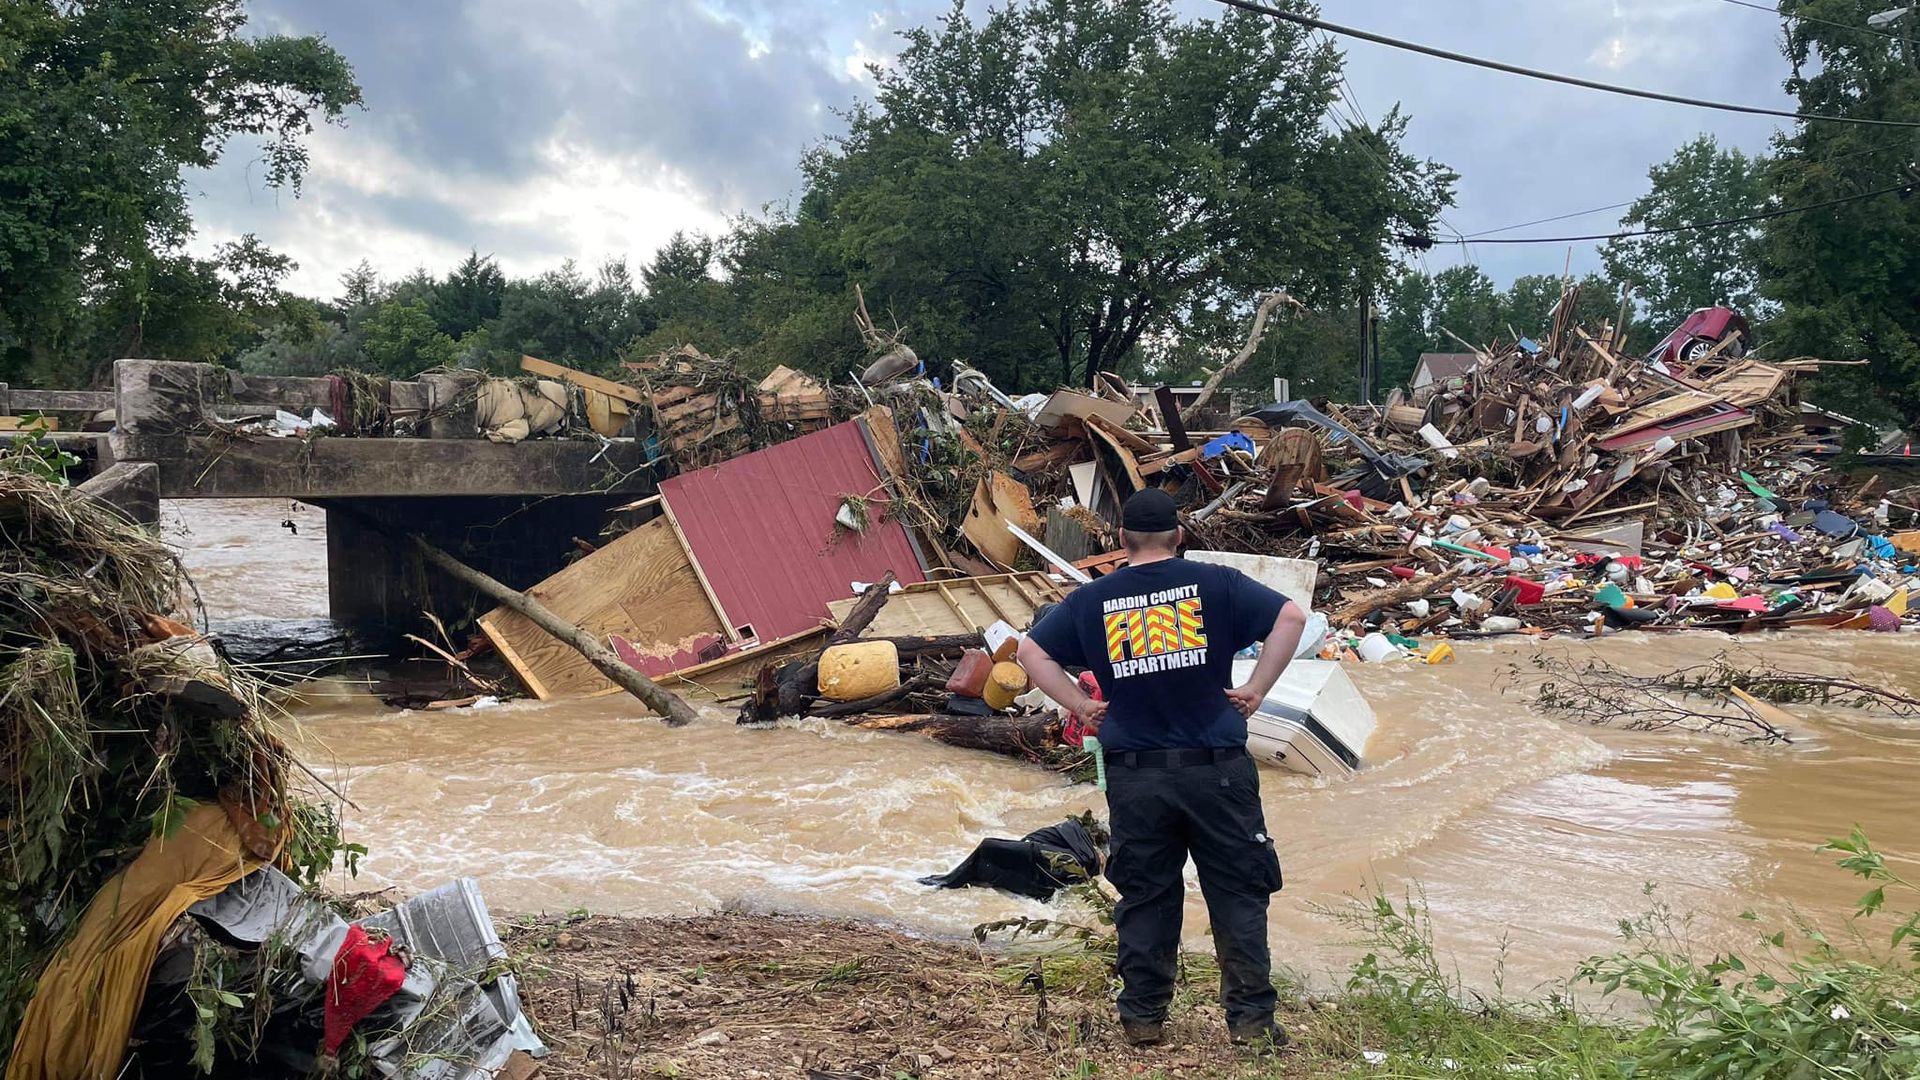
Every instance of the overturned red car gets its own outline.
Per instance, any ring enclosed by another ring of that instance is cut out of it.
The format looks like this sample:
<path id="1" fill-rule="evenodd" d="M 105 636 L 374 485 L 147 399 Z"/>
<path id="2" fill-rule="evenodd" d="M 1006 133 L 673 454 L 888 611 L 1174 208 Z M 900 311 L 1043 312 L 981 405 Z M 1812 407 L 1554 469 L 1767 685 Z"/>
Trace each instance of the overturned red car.
<path id="1" fill-rule="evenodd" d="M 1734 340 L 1720 350 L 1720 355 L 1729 358 L 1737 358 L 1745 355 L 1751 343 L 1751 333 L 1748 321 L 1729 307 L 1708 307 L 1695 310 L 1648 354 L 1649 362 L 1681 363 L 1690 364 L 1697 362 L 1731 336 Z"/>

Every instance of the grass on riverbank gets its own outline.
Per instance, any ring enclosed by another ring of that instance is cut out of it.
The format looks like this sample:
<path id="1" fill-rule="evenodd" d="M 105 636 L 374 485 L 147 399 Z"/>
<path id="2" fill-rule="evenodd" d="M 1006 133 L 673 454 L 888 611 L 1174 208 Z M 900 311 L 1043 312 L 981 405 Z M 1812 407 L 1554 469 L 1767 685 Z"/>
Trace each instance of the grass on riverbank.
<path id="1" fill-rule="evenodd" d="M 1053 940 L 1045 951 L 975 947 L 917 939 L 869 923 L 730 913 L 682 919 L 623 919 L 585 914 L 524 919 L 510 926 L 506 938 L 523 971 L 525 998 L 554 1052 L 542 1075 L 560 1080 L 637 1080 L 649 1077 L 846 1080 L 964 1077 L 1056 1078 L 1133 1077 L 1226 1080 L 1464 1080 L 1515 1076 L 1568 1080 L 1751 1077 L 1821 1080 L 1892 1080 L 1920 1075 L 1920 916 L 1906 917 L 1888 936 L 1860 921 L 1831 938 L 1809 924 L 1761 938 L 1758 956 L 1689 957 L 1682 920 L 1656 902 L 1646 916 L 1623 924 L 1623 950 L 1582 964 L 1571 983 L 1522 1000 L 1471 992 L 1436 956 L 1423 904 L 1376 897 L 1336 913 L 1364 952 L 1341 989 L 1325 997 L 1283 985 L 1282 1020 L 1295 1045 L 1279 1055 L 1255 1057 L 1229 1047 L 1217 1002 L 1218 975 L 1209 956 L 1185 955 L 1166 1046 L 1126 1047 L 1113 1014 L 1110 940 L 1097 928 Z M 1858 832 L 1833 844 L 1843 867 L 1871 882 L 1861 914 L 1874 915 L 1891 889 L 1913 891 Z M 1589 1008 L 1595 995 L 1618 995 L 1643 1008 L 1631 1022 L 1600 1017 Z M 1574 985 L 1587 988 L 1587 1005 L 1576 1004 Z"/>

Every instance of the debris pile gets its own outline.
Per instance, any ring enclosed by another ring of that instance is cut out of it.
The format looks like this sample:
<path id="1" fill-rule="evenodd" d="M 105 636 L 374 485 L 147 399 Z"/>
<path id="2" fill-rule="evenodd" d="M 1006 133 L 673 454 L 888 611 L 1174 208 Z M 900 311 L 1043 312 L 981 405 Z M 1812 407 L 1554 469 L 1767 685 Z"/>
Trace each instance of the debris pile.
<path id="1" fill-rule="evenodd" d="M 646 676 L 740 702 L 744 722 L 805 715 L 905 730 L 1043 758 L 1062 740 L 1054 709 L 992 645 L 1028 628 L 1045 602 L 1123 562 L 1115 524 L 1126 497 L 1152 486 L 1182 503 L 1190 557 L 1245 560 L 1264 573 L 1307 567 L 1281 589 L 1321 614 L 1304 655 L 1329 660 L 1450 659 L 1450 638 L 1496 634 L 1830 626 L 1898 630 L 1906 620 L 1920 542 L 1914 498 L 1873 478 L 1857 483 L 1836 469 L 1836 432 L 1849 422 L 1802 401 L 1797 381 L 1824 361 L 1755 359 L 1737 314 L 1692 319 L 1647 357 L 1632 356 L 1615 328 L 1574 325 L 1575 289 L 1557 304 L 1546 339 L 1493 342 L 1380 406 L 1286 400 L 1224 414 L 1238 419 L 1198 431 L 1229 363 L 1193 398 L 1164 386 L 1148 394 L 1102 372 L 1092 387 L 1012 398 L 964 363 L 943 383 L 900 340 L 855 316 L 877 359 L 848 386 L 825 388 L 783 368 L 761 382 L 690 347 L 630 365 L 648 404 L 651 435 L 680 470 L 628 510 L 624 534 L 535 589 L 560 616 L 605 639 Z M 538 697 L 611 691 L 604 678 L 501 609 L 480 624 Z M 874 581 L 894 581 L 901 594 L 869 608 Z M 1253 335 L 1279 308 L 1263 302 Z"/>
<path id="2" fill-rule="evenodd" d="M 343 840 L 334 811 L 271 729 L 272 707 L 255 681 L 184 623 L 189 586 L 168 548 L 110 508 L 33 472 L 21 458 L 0 459 L 0 821 L 5 826 L 0 858 L 0 1056 L 13 1080 L 122 1074 L 304 1077 L 326 1056 L 355 1075 L 450 1078 L 489 1075 L 518 1051 L 541 1052 L 497 963 L 504 957 L 471 883 L 456 883 L 459 901 L 434 893 L 350 924 L 312 893 L 340 858 L 351 864 L 361 850 Z"/>

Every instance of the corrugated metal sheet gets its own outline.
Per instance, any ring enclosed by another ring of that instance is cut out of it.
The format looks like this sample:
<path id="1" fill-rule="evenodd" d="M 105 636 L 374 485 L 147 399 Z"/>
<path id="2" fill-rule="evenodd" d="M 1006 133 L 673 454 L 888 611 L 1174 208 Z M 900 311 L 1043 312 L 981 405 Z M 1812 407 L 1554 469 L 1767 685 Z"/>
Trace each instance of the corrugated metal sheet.
<path id="1" fill-rule="evenodd" d="M 660 483 L 660 489 L 696 560 L 732 625 L 751 624 L 762 641 L 810 629 L 827 617 L 827 602 L 851 596 L 851 581 L 873 581 L 891 569 L 904 585 L 924 581 L 924 573 L 905 529 L 899 522 L 881 520 L 888 495 L 859 423 L 847 422 Z M 848 495 L 869 499 L 869 523 L 863 535 L 835 529 L 835 515 Z"/>

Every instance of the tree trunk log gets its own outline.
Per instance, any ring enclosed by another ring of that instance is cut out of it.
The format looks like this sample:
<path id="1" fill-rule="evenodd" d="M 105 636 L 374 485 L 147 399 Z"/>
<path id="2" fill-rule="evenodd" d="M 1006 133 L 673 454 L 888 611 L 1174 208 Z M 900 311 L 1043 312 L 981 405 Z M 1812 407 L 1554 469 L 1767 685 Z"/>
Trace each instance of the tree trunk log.
<path id="1" fill-rule="evenodd" d="M 1461 575 L 1461 571 L 1454 570 L 1431 577 L 1411 579 L 1400 585 L 1381 590 L 1374 590 L 1342 605 L 1329 615 L 1329 624 L 1338 628 L 1360 621 L 1380 610 L 1416 599 L 1426 598 L 1447 591 Z"/>
<path id="2" fill-rule="evenodd" d="M 870 625 L 889 599 L 891 586 L 898 580 L 893 571 L 888 571 L 884 576 L 865 591 L 838 628 L 829 637 L 827 641 L 828 646 L 853 642 Z"/>
<path id="3" fill-rule="evenodd" d="M 530 597 L 465 564 L 416 535 L 396 530 L 370 517 L 353 514 L 362 524 L 388 535 L 399 536 L 412 543 L 429 562 L 456 579 L 488 595 L 533 622 L 539 628 L 581 653 L 596 669 L 656 712 L 671 727 L 683 726 L 694 721 L 698 715 L 681 697 L 663 688 L 619 659 L 617 655 L 580 627 L 567 622 Z"/>
<path id="4" fill-rule="evenodd" d="M 886 640 L 892 642 L 903 660 L 924 655 L 957 654 L 969 648 L 985 648 L 984 636 L 977 633 L 937 636 L 915 636 L 866 639 L 871 641 Z"/>
<path id="5" fill-rule="evenodd" d="M 849 702 L 816 703 L 809 713 L 813 716 L 824 717 L 847 716 L 866 713 L 906 697 L 929 686 L 932 680 L 923 675 L 904 681 L 897 687 L 867 698 Z"/>
<path id="6" fill-rule="evenodd" d="M 992 752 L 1025 759 L 1060 744 L 1060 728 L 1057 719 L 1049 715 L 983 717 L 942 714 L 879 715 L 867 714 L 846 718 L 842 723 L 866 730 L 920 734 L 957 747 Z"/>

